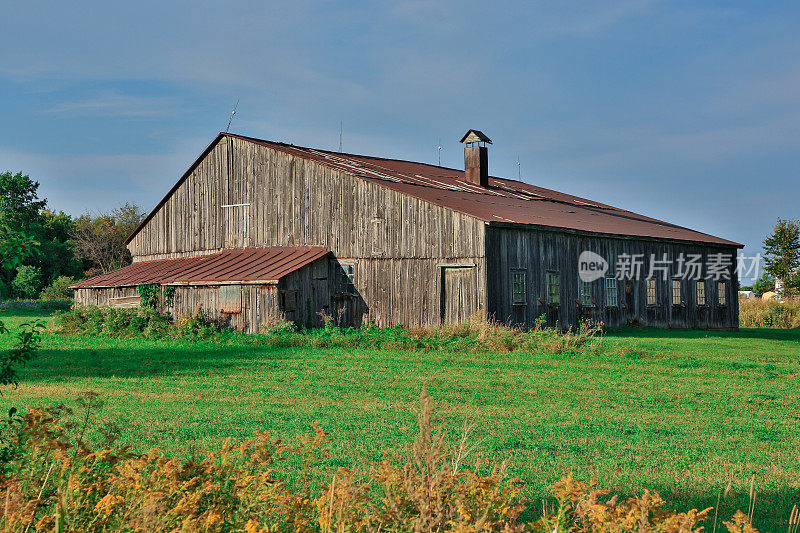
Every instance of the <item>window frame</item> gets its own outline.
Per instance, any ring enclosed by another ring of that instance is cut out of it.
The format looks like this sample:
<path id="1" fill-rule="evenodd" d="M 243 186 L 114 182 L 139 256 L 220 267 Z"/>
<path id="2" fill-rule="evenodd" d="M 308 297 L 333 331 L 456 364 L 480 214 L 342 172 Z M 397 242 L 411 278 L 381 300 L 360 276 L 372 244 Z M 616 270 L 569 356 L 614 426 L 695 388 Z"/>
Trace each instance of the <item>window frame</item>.
<path id="1" fill-rule="evenodd" d="M 511 269 L 511 300 L 512 306 L 523 306 L 527 305 L 528 298 L 527 297 L 527 273 L 526 269 L 519 268 Z M 519 292 L 517 291 L 518 287 L 518 277 L 522 277 L 519 281 Z"/>
<path id="2" fill-rule="evenodd" d="M 684 301 L 683 298 L 683 287 L 682 280 L 678 278 L 673 278 L 671 284 L 671 301 L 673 307 L 683 306 Z M 675 301 L 677 296 L 677 302 Z"/>
<path id="3" fill-rule="evenodd" d="M 727 307 L 727 281 L 723 280 L 719 280 L 715 283 L 717 283 L 717 303 L 719 307 Z"/>
<path id="4" fill-rule="evenodd" d="M 706 280 L 696 280 L 695 289 L 695 295 L 696 305 L 699 307 L 706 307 L 708 304 L 707 297 L 706 284 Z M 702 295 L 702 301 L 700 300 Z"/>
<path id="5" fill-rule="evenodd" d="M 226 204 L 219 206 L 222 211 L 222 216 L 226 225 L 230 225 L 237 216 L 241 216 L 240 225 L 241 232 L 240 236 L 244 243 L 246 242 L 249 236 L 249 212 L 250 202 L 243 203 L 238 203 Z"/>
<path id="6" fill-rule="evenodd" d="M 561 302 L 560 299 L 560 273 L 556 270 L 546 270 L 546 288 L 547 304 L 551 306 L 559 306 Z M 554 287 L 556 291 L 552 291 Z"/>
<path id="7" fill-rule="evenodd" d="M 614 308 L 619 307 L 619 302 L 618 281 L 616 277 L 612 276 L 606 276 L 604 279 L 604 287 L 605 301 L 606 307 L 610 307 Z M 613 295 L 613 303 L 611 303 L 609 297 L 611 295 Z M 610 282 L 614 282 L 611 285 Z"/>
<path id="8" fill-rule="evenodd" d="M 594 307 L 592 296 L 592 290 L 591 282 L 587 282 L 578 277 L 578 301 L 581 307 Z"/>
<path id="9" fill-rule="evenodd" d="M 651 278 L 647 278 L 646 280 L 645 288 L 646 306 L 651 307 L 658 307 L 658 302 L 657 283 L 655 279 Z M 651 299 L 651 294 L 652 296 L 652 302 Z"/>
<path id="10" fill-rule="evenodd" d="M 357 275 L 357 261 L 353 260 L 338 261 L 338 267 L 336 271 L 336 280 L 337 292 L 344 294 L 355 294 L 355 279 Z"/>

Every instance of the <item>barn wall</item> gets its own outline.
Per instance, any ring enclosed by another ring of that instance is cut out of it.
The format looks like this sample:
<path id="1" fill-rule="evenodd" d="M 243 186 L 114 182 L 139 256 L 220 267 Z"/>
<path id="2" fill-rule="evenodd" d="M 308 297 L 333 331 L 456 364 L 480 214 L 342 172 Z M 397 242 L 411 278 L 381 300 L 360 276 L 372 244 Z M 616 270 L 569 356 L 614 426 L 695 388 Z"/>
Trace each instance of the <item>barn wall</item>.
<path id="1" fill-rule="evenodd" d="M 78 289 L 74 291 L 74 299 L 76 304 L 80 306 L 103 306 L 110 305 L 112 298 L 119 298 L 134 297 L 138 296 L 138 289 L 135 287 L 117 287 L 119 288 L 95 289 Z"/>
<path id="2" fill-rule="evenodd" d="M 382 326 L 397 324 L 420 326 L 440 323 L 442 263 L 471 263 L 476 269 L 476 298 L 483 310 L 486 302 L 485 282 L 484 223 L 476 219 L 396 192 L 305 159 L 244 140 L 226 137 L 217 144 L 130 243 L 129 247 L 136 261 L 209 253 L 224 248 L 247 246 L 322 245 L 331 250 L 336 258 L 356 264 L 355 295 L 334 295 L 328 303 L 330 313 L 351 317 L 354 325 L 370 319 Z M 248 204 L 250 206 L 226 207 L 222 205 Z"/>
<path id="3" fill-rule="evenodd" d="M 576 301 L 579 297 L 578 256 L 585 250 L 596 252 L 608 261 L 613 273 L 617 257 L 622 254 L 644 254 L 643 276 L 647 275 L 651 253 L 660 259 L 665 252 L 673 266 L 679 254 L 701 254 L 705 263 L 710 253 L 729 253 L 735 262 L 737 249 L 730 247 L 718 247 L 621 238 L 589 236 L 570 233 L 488 226 L 487 238 L 489 313 L 500 321 L 531 326 L 537 317 L 545 315 L 549 324 L 574 325 L 584 318 L 600 319 L 608 325 L 622 325 L 630 323 L 677 328 L 695 327 L 738 328 L 738 281 L 734 268 L 731 280 L 727 283 L 726 306 L 718 306 L 717 284 L 710 280 L 706 282 L 706 307 L 697 307 L 694 283 L 685 279 L 682 283 L 682 294 L 685 307 L 672 305 L 671 281 L 676 272 L 672 270 L 665 282 L 659 276 L 656 284 L 658 305 L 647 306 L 644 279 L 634 281 L 630 309 L 621 304 L 627 300 L 624 281 L 617 281 L 618 307 L 606 307 L 603 278 L 591 283 L 591 295 L 596 305 L 592 307 L 580 307 Z M 513 269 L 525 269 L 527 305 L 512 305 L 511 277 Z M 539 299 L 547 302 L 546 273 L 549 269 L 559 273 L 561 306 L 554 307 L 541 303 Z"/>
<path id="4" fill-rule="evenodd" d="M 279 315 L 276 285 L 236 285 L 225 289 L 234 288 L 241 291 L 241 311 L 233 313 L 223 312 L 223 288 L 219 286 L 178 286 L 175 291 L 173 303 L 170 313 L 176 319 L 195 313 L 200 308 L 207 316 L 225 327 L 251 333 L 258 332 L 262 320 Z"/>

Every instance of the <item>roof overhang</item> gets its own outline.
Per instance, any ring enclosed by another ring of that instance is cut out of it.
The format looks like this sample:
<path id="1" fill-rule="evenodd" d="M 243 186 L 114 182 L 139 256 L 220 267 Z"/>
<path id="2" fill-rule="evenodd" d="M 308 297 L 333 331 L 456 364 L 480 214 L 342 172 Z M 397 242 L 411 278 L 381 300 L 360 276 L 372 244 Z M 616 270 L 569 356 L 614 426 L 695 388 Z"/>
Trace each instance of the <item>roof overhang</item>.
<path id="1" fill-rule="evenodd" d="M 161 285 L 182 286 L 214 286 L 240 284 L 245 285 L 269 285 L 276 284 L 284 277 L 326 256 L 330 253 L 326 248 L 318 246 L 299 246 L 295 247 L 280 247 L 246 248 L 223 250 L 215 253 L 176 258 L 137 262 L 122 268 L 70 285 L 71 289 L 94 288 L 110 288 L 129 287 L 156 283 Z"/>

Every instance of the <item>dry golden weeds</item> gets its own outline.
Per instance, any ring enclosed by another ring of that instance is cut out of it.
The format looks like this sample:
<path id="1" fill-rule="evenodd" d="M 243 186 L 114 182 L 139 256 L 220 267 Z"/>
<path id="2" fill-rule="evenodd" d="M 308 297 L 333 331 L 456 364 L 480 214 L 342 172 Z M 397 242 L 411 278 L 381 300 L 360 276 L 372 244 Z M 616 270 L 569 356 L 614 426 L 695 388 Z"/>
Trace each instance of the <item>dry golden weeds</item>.
<path id="1" fill-rule="evenodd" d="M 545 507 L 543 516 L 534 522 L 520 520 L 530 503 L 522 495 L 523 480 L 508 477 L 508 462 L 491 466 L 483 472 L 462 466 L 470 448 L 465 438 L 454 448 L 432 421 L 433 401 L 423 389 L 418 418 L 419 433 L 409 447 L 405 460 L 380 462 L 366 469 L 362 477 L 345 468 L 321 474 L 319 463 L 330 456 L 330 437 L 319 427 L 288 444 L 264 431 L 237 445 L 228 439 L 220 449 L 195 454 L 189 459 L 167 458 L 159 449 L 136 455 L 124 447 L 109 446 L 94 450 L 81 439 L 69 436 L 74 426 L 64 427 L 56 410 L 30 409 L 11 440 L 10 457 L 0 481 L 3 510 L 0 525 L 3 531 L 193 531 L 216 532 L 331 531 L 500 532 L 700 532 L 710 509 L 668 512 L 659 494 L 647 490 L 639 497 L 622 500 L 596 487 L 595 480 L 586 483 L 567 476 L 552 487 L 555 505 Z M 749 516 L 739 511 L 726 526 L 730 532 L 755 532 Z M 312 476 L 327 475 L 328 483 L 311 483 Z M 84 401 L 89 414 L 93 398 Z M 291 487 L 287 478 L 298 480 Z"/>

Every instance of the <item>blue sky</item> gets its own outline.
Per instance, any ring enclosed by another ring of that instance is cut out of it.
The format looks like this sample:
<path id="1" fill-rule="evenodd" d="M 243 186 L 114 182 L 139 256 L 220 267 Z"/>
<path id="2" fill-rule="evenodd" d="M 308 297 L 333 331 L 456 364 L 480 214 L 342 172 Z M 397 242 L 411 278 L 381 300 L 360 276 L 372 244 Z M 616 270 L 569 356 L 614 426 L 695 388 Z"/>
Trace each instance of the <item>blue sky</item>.
<path id="1" fill-rule="evenodd" d="M 464 159 L 458 140 L 468 128 L 479 128 L 491 136 L 490 174 L 515 177 L 519 157 L 523 180 L 601 201 L 745 243 L 752 254 L 779 216 L 800 218 L 800 5 L 796 2 L 473 2 L 447 1 L 361 2 L 24 2 L 4 3 L 0 31 L 0 170 L 24 171 L 38 180 L 52 207 L 78 215 L 134 201 L 150 210 L 227 121 L 232 105 L 241 99 L 231 132 L 336 150 L 342 121 L 344 151 L 433 162 L 441 138 L 443 165 L 461 167 Z"/>

